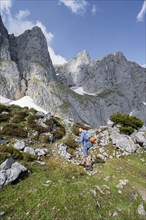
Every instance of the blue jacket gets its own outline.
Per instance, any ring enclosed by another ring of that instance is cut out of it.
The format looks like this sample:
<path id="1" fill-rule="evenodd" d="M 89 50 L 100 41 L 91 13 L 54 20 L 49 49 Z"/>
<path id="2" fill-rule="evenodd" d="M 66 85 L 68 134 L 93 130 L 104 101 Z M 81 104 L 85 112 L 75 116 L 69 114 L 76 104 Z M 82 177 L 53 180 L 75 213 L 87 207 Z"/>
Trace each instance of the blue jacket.
<path id="1" fill-rule="evenodd" d="M 93 145 L 92 144 L 89 140 L 85 139 L 85 137 L 86 131 L 84 131 L 79 135 L 81 135 L 80 139 L 76 141 L 79 143 L 82 143 L 83 145 L 84 147 L 85 145 L 89 147 Z"/>

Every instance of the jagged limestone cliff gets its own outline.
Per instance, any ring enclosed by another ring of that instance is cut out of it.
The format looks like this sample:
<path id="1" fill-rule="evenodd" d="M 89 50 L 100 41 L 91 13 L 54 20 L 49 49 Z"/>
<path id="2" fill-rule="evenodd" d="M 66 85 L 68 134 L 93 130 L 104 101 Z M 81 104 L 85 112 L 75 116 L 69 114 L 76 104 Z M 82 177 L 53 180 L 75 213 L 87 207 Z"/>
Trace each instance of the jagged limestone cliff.
<path id="1" fill-rule="evenodd" d="M 13 99 L 17 99 L 25 95 L 29 95 L 40 106 L 51 113 L 61 117 L 73 118 L 73 120 L 87 123 L 95 127 L 104 124 L 111 114 L 118 111 L 122 113 L 129 113 L 134 110 L 139 117 L 146 122 L 146 105 L 142 104 L 146 102 L 146 74 L 145 69 L 134 63 L 128 62 L 121 52 L 109 55 L 100 60 L 92 61 L 87 52 L 83 51 L 66 64 L 61 66 L 55 66 L 56 73 L 49 55 L 46 40 L 40 28 L 35 27 L 31 30 L 27 30 L 21 35 L 17 37 L 13 35 L 9 35 L 0 18 L 0 92 L 2 96 Z M 70 87 L 72 86 L 81 86 L 87 94 L 82 95 L 76 94 Z"/>

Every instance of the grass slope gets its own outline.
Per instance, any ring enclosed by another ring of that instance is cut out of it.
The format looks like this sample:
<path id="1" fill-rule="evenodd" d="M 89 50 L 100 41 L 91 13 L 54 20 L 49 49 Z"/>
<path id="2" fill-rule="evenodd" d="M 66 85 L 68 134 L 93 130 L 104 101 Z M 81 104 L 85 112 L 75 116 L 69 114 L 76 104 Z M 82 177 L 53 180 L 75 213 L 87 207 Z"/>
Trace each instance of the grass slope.
<path id="1" fill-rule="evenodd" d="M 67 163 L 58 157 L 54 158 L 53 157 L 46 160 L 46 165 L 42 166 L 35 162 L 30 164 L 28 164 L 32 172 L 26 179 L 12 185 L 6 186 L 0 193 L 0 211 L 6 212 L 2 219 L 29 220 L 47 220 L 56 219 L 60 220 L 71 219 L 84 220 L 89 219 L 102 220 L 104 219 L 109 220 L 115 218 L 112 216 L 116 210 L 118 216 L 114 219 L 123 220 L 144 220 L 146 217 L 138 215 L 137 210 L 138 206 L 143 203 L 146 209 L 146 202 L 143 201 L 141 196 L 137 189 L 141 187 L 145 190 L 145 181 L 146 173 L 145 169 L 146 161 L 146 154 L 143 151 L 139 156 L 135 155 L 119 159 L 107 160 L 105 164 L 98 164 L 94 165 L 94 174 L 86 171 L 81 167 Z M 123 189 L 118 189 L 116 186 L 119 182 L 120 179 L 128 179 L 129 181 Z M 104 180 L 108 175 L 109 181 Z M 117 191 L 121 190 L 121 194 Z M 101 191 L 97 188 L 100 187 Z"/>

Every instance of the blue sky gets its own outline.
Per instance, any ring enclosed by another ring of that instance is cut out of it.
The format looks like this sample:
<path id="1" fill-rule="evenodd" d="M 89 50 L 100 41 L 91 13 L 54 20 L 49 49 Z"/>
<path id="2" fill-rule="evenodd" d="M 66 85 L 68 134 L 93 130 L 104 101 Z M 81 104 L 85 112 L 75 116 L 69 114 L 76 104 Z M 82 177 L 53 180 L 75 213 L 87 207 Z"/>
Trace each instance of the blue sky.
<path id="1" fill-rule="evenodd" d="M 92 59 L 100 58 L 116 51 L 122 51 L 128 60 L 136 62 L 141 65 L 146 64 L 146 56 L 145 52 L 146 44 L 146 0 L 122 0 L 124 1 L 116 0 L 115 1 L 109 0 L 89 0 L 33 0 L 1 0 L 1 12 L 4 23 L 8 29 L 9 33 L 13 33 L 16 35 L 23 33 L 25 29 L 30 29 L 37 24 L 40 28 L 41 27 L 47 39 L 49 52 L 54 63 L 62 63 L 66 60 L 69 60 L 79 52 L 83 50 L 88 51 Z"/>

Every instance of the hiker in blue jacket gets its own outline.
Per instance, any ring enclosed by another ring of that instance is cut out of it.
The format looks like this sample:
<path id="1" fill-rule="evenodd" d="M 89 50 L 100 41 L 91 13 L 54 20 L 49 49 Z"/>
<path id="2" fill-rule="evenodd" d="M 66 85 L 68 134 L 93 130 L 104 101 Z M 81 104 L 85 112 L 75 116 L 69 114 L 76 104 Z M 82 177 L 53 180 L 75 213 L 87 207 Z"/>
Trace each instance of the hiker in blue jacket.
<path id="1" fill-rule="evenodd" d="M 81 128 L 79 128 L 80 136 L 81 136 L 79 140 L 75 140 L 77 141 L 75 142 L 82 143 L 83 148 L 83 152 L 84 156 L 83 161 L 81 165 L 85 166 L 86 168 L 86 170 L 93 170 L 90 159 L 89 158 L 88 150 L 92 147 L 93 144 L 91 143 L 89 139 L 86 138 L 87 131 L 86 131 Z"/>

